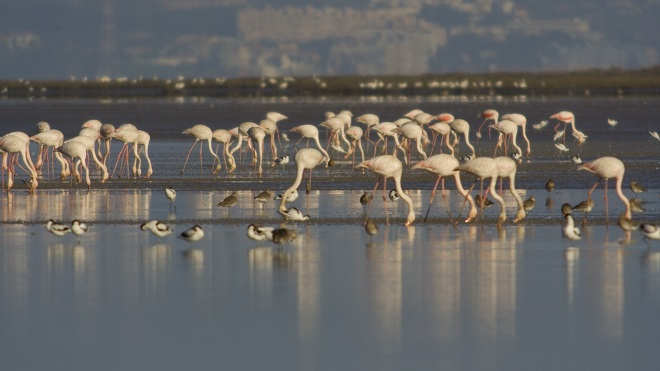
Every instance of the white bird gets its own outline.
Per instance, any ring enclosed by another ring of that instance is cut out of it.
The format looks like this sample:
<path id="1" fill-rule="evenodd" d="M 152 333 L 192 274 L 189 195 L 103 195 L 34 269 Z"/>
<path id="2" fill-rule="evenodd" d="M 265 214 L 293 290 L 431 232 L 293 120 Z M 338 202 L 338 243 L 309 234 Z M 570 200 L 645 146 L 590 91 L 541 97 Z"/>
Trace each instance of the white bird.
<path id="1" fill-rule="evenodd" d="M 290 162 L 290 158 L 289 155 L 284 155 L 286 156 L 281 156 L 274 159 L 274 163 L 273 166 L 278 165 L 282 165 L 284 168 L 284 165 L 289 163 Z"/>
<path id="2" fill-rule="evenodd" d="M 640 230 L 644 235 L 646 240 L 647 239 L 652 239 L 659 240 L 660 238 L 660 226 L 653 224 L 646 223 L 640 225 Z"/>
<path id="3" fill-rule="evenodd" d="M 283 210 L 278 210 L 278 211 L 283 217 L 286 221 L 305 221 L 310 220 L 310 219 L 309 215 L 303 215 L 303 213 L 295 207 L 292 207 L 287 210 L 281 211 Z"/>
<path id="4" fill-rule="evenodd" d="M 535 130 L 540 130 L 547 126 L 548 122 L 548 120 L 542 120 L 541 122 L 532 125 Z"/>
<path id="5" fill-rule="evenodd" d="M 581 164 L 582 162 L 582 160 L 579 155 L 574 155 L 576 156 L 570 155 L 569 158 L 576 164 Z"/>
<path id="6" fill-rule="evenodd" d="M 570 151 L 564 144 L 560 143 L 554 143 L 555 147 L 559 150 L 563 152 L 566 152 Z"/>
<path id="7" fill-rule="evenodd" d="M 77 219 L 74 219 L 71 226 L 71 231 L 74 235 L 79 236 L 87 232 L 89 230 L 88 229 L 87 225 L 83 222 Z"/>
<path id="8" fill-rule="evenodd" d="M 140 225 L 140 229 L 144 231 L 145 230 L 149 230 L 155 235 L 159 237 L 163 237 L 172 234 L 172 229 L 167 224 L 157 220 L 151 220 Z"/>
<path id="9" fill-rule="evenodd" d="M 553 140 L 554 141 L 556 141 L 564 136 L 565 132 L 564 130 L 560 130 L 554 135 Z"/>
<path id="10" fill-rule="evenodd" d="M 282 133 L 280 134 L 282 139 L 287 142 L 290 141 L 289 136 L 288 138 L 288 134 L 284 133 Z"/>
<path id="11" fill-rule="evenodd" d="M 57 236 L 63 236 L 68 233 L 71 232 L 71 229 L 63 224 L 58 222 L 56 222 L 52 219 L 49 219 L 45 227 L 51 233 Z"/>
<path id="12" fill-rule="evenodd" d="M 655 131 L 653 132 L 649 131 L 649 134 L 655 139 L 659 141 L 660 141 L 660 136 L 657 131 L 656 133 Z"/>
<path id="13" fill-rule="evenodd" d="M 290 193 L 287 198 L 286 202 L 291 202 L 296 200 L 299 196 L 298 190 L 296 189 Z M 275 197 L 275 200 L 281 200 L 283 196 L 283 192 L 282 194 L 280 194 Z"/>
<path id="14" fill-rule="evenodd" d="M 267 240 L 272 241 L 274 228 L 270 227 L 261 226 L 253 224 L 250 224 L 247 228 L 247 236 L 251 239 L 258 241 L 262 241 Z"/>
<path id="15" fill-rule="evenodd" d="M 176 205 L 174 205 L 176 197 L 176 191 L 171 187 L 167 187 L 165 190 L 165 194 L 168 199 L 170 202 L 170 210 L 173 204 L 176 210 Z"/>
<path id="16" fill-rule="evenodd" d="M 197 225 L 196 225 L 181 233 L 180 237 L 186 241 L 191 242 L 195 242 L 201 240 L 204 236 L 204 232 L 201 226 Z"/>
<path id="17" fill-rule="evenodd" d="M 570 240 L 579 240 L 582 238 L 580 229 L 575 224 L 573 216 L 571 214 L 567 214 L 563 217 L 565 218 L 565 223 L 563 227 L 563 232 L 564 236 Z"/>
<path id="18" fill-rule="evenodd" d="M 607 120 L 608 124 L 612 127 L 616 126 L 618 123 L 618 121 L 614 119 L 608 118 Z"/>
<path id="19" fill-rule="evenodd" d="M 389 199 L 393 201 L 400 199 L 400 198 L 399 194 L 398 194 L 396 189 L 391 189 L 388 194 Z"/>

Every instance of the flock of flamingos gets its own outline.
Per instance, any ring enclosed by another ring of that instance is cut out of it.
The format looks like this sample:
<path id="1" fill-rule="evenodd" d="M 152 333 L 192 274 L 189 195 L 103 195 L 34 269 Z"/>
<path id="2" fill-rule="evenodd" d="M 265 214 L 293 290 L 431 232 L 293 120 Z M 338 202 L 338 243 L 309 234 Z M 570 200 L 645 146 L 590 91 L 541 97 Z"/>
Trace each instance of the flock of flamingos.
<path id="1" fill-rule="evenodd" d="M 385 191 L 387 179 L 393 178 L 397 195 L 407 203 L 408 213 L 404 224 L 409 227 L 416 219 L 412 201 L 401 187 L 402 166 L 411 162 L 413 148 L 422 160 L 414 164 L 413 169 L 423 169 L 438 176 L 429 202 L 429 209 L 440 181 L 444 191 L 444 177 L 454 176 L 457 190 L 470 205 L 466 222 L 473 220 L 478 214 L 476 202 L 461 184 L 460 172 L 468 172 L 482 181 L 491 178 L 490 185 L 477 199 L 482 204 L 489 193 L 501 205 L 497 223 L 499 226 L 507 220 L 504 200 L 496 190 L 496 181 L 501 178 L 509 178 L 509 190 L 519 206 L 513 223 L 520 222 L 526 215 L 525 205 L 515 188 L 516 169 L 524 153 L 517 143 L 519 127 L 526 144 L 525 156 L 531 154 L 531 145 L 526 134 L 527 119 L 522 114 L 512 113 L 500 116 L 496 110 L 487 110 L 480 114 L 484 121 L 475 134 L 480 139 L 482 127 L 486 124 L 500 134 L 492 157 L 476 157 L 474 147 L 469 140 L 470 126 L 466 120 L 458 119 L 447 113 L 433 115 L 414 109 L 395 122 L 381 122 L 375 114 L 365 114 L 353 119 L 351 112 L 327 113 L 324 121 L 319 126 L 329 130 L 328 148 L 344 153 L 346 158 L 353 156 L 354 169 L 365 169 L 377 174 L 378 180 L 367 200 L 370 208 L 373 196 L 381 180 Z M 11 190 L 15 173 L 14 167 L 19 154 L 31 179 L 25 182 L 31 193 L 37 189 L 44 164 L 55 159 L 61 164 L 61 180 L 71 176 L 78 182 L 82 182 L 82 173 L 78 168 L 83 167 L 88 190 L 91 186 L 87 162 L 89 155 L 101 172 L 100 181 L 104 182 L 111 177 L 107 164 L 112 138 L 124 142 L 113 169 L 113 176 L 120 162 L 119 174 L 129 170 L 129 146 L 134 156 L 132 171 L 134 177 L 142 177 L 140 149 L 143 148 L 148 167 L 145 177 L 151 176 L 153 172 L 148 152 L 150 135 L 130 124 L 124 124 L 118 127 L 95 120 L 89 120 L 83 124 L 79 135 L 65 141 L 61 131 L 52 128 L 45 121 L 37 124 L 38 133 L 30 136 L 22 132 L 12 132 L 0 138 L 0 151 L 3 155 L 3 168 L 8 174 L 6 189 Z M 184 164 L 184 170 L 191 153 L 197 142 L 206 141 L 211 154 L 215 159 L 212 172 L 216 174 L 222 169 L 222 161 L 212 147 L 212 141 L 224 144 L 222 153 L 228 174 L 236 169 L 237 163 L 233 155 L 245 140 L 252 153 L 252 163 L 261 177 L 263 170 L 262 164 L 265 138 L 269 135 L 273 165 L 289 162 L 288 156 L 278 157 L 275 138 L 278 132 L 277 123 L 288 117 L 276 112 L 269 112 L 260 123 L 246 122 L 231 130 L 220 129 L 213 131 L 205 125 L 196 125 L 182 132 L 195 138 Z M 307 123 L 288 130 L 300 134 L 300 139 L 314 140 L 317 148 L 305 148 L 298 150 L 295 156 L 297 171 L 295 181 L 282 195 L 278 211 L 286 221 L 300 221 L 309 219 L 295 207 L 287 208 L 287 203 L 294 199 L 306 169 L 309 174 L 307 189 L 311 188 L 311 171 L 319 165 L 332 166 L 334 162 L 319 141 L 319 128 Z M 660 228 L 653 224 L 636 225 L 632 220 L 630 200 L 621 192 L 625 166 L 620 159 L 605 156 L 580 165 L 577 170 L 585 170 L 598 176 L 598 180 L 588 192 L 588 200 L 600 181 L 604 179 L 607 190 L 607 180 L 614 177 L 616 193 L 626 207 L 625 213 L 619 218 L 619 225 L 626 230 L 640 229 L 647 239 L 660 239 Z M 588 137 L 576 127 L 574 113 L 563 111 L 550 116 L 550 120 L 555 120 L 555 146 L 561 151 L 565 150 L 566 131 L 570 129 L 579 146 Z M 565 213 L 564 234 L 568 239 L 580 239 L 580 234 L 570 213 Z M 252 224 L 247 234 L 254 239 L 272 239 L 272 228 L 260 229 Z M 366 160 L 361 138 L 370 141 L 370 131 L 375 131 L 378 138 L 374 145 L 373 157 Z M 181 235 L 185 240 L 194 241 L 204 236 L 200 226 L 195 226 Z M 454 147 L 460 144 L 461 135 L 472 154 L 459 159 L 455 156 Z M 36 163 L 32 162 L 29 150 L 30 140 L 40 145 Z M 430 142 L 432 153 L 439 138 L 440 152 L 446 147 L 448 152 L 428 156 L 424 149 Z M 377 228 L 368 217 L 369 211 L 367 207 L 365 226 L 368 233 L 376 233 Z M 276 242 L 285 242 L 295 237 L 295 232 L 291 231 Z M 392 148 L 393 153 L 377 155 L 378 145 L 382 142 L 382 153 Z M 355 166 L 356 149 L 360 151 L 361 162 Z M 158 228 L 155 222 L 146 227 L 156 233 Z M 167 197 L 174 201 L 175 193 L 171 189 Z M 547 120 L 533 126 L 540 128 L 548 124 Z M 365 132 L 360 126 L 352 125 L 352 121 L 365 125 Z M 398 151 L 402 153 L 403 163 L 398 157 Z M 342 140 L 347 146 L 347 150 L 342 149 Z M 237 138 L 235 147 L 231 147 L 234 138 Z M 200 143 L 200 163 L 203 148 Z M 503 156 L 496 156 L 501 148 Z M 387 146 L 390 139 L 394 145 Z"/>

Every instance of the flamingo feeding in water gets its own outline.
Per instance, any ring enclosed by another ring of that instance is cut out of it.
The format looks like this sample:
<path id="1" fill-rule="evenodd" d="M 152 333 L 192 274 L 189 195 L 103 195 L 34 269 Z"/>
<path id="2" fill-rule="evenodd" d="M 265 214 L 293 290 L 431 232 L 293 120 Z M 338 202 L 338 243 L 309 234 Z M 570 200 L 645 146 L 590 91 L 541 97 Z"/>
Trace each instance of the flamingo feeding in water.
<path id="1" fill-rule="evenodd" d="M 393 177 L 397 192 L 406 203 L 408 207 L 408 214 L 404 225 L 409 226 L 415 221 L 414 205 L 410 197 L 405 194 L 401 186 L 401 179 L 403 166 L 400 160 L 394 156 L 386 155 L 380 155 L 372 158 L 357 165 L 355 168 L 364 168 L 369 170 L 378 175 L 378 179 L 374 188 L 371 194 L 373 201 L 373 196 L 377 188 L 381 178 L 383 179 L 383 189 L 384 205 L 386 212 L 386 222 L 389 226 L 389 220 L 387 210 L 387 200 L 385 197 L 387 178 Z M 371 205 L 370 201 L 366 216 L 367 221 L 368 219 L 368 215 Z"/>
<path id="2" fill-rule="evenodd" d="M 626 207 L 625 215 L 627 219 L 632 219 L 632 215 L 630 203 L 628 199 L 622 192 L 622 184 L 625 171 L 625 167 L 622 161 L 614 157 L 605 156 L 583 164 L 576 169 L 579 170 L 586 170 L 599 176 L 599 180 L 592 186 L 588 193 L 588 199 L 591 199 L 591 194 L 598 185 L 601 180 L 605 180 L 605 186 L 604 199 L 607 206 L 607 198 L 608 178 L 615 178 L 616 182 L 615 186 L 617 195 L 622 200 Z"/>
<path id="3" fill-rule="evenodd" d="M 495 159 L 486 157 L 478 157 L 460 165 L 455 169 L 468 172 L 476 176 L 481 182 L 481 188 L 483 191 L 483 181 L 488 178 L 492 178 L 490 184 L 485 196 L 481 197 L 483 201 L 489 192 L 493 195 L 491 196 L 498 201 L 500 205 L 500 211 L 497 224 L 499 225 L 506 220 L 505 204 L 503 198 L 496 193 L 495 186 L 498 175 L 498 165 Z M 480 206 L 483 211 L 483 205 L 480 205 Z"/>
<path id="4" fill-rule="evenodd" d="M 326 168 L 330 160 L 329 156 L 325 149 L 321 145 L 319 139 L 319 132 L 317 127 L 313 125 L 309 124 L 304 124 L 299 126 L 292 128 L 288 131 L 295 132 L 301 134 L 301 137 L 296 144 L 304 138 L 310 139 L 314 139 L 315 142 L 318 148 L 318 150 L 322 152 L 326 159 Z"/>
<path id="5" fill-rule="evenodd" d="M 220 164 L 220 160 L 213 150 L 211 142 L 212 138 L 212 132 L 210 128 L 205 125 L 199 124 L 185 130 L 181 133 L 195 137 L 195 141 L 191 147 L 186 158 L 181 174 L 183 174 L 185 170 L 186 165 L 191 152 L 195 145 L 200 141 L 207 141 L 209 150 L 218 163 L 218 167 Z M 202 145 L 200 142 L 200 174 L 202 171 Z"/>
<path id="6" fill-rule="evenodd" d="M 424 221 L 426 221 L 433 202 L 438 183 L 442 180 L 442 184 L 441 193 L 449 214 L 451 218 L 451 213 L 448 206 L 444 192 L 444 176 L 453 176 L 455 180 L 457 189 L 460 194 L 467 199 L 470 205 L 470 210 L 467 218 L 465 222 L 470 222 L 473 218 L 477 216 L 478 212 L 473 199 L 467 191 L 463 188 L 460 177 L 460 172 L 455 169 L 459 166 L 459 162 L 455 157 L 445 154 L 438 154 L 429 157 L 425 160 L 419 162 L 412 167 L 414 169 L 422 169 L 437 175 L 438 177 L 433 189 Z"/>
<path id="7" fill-rule="evenodd" d="M 289 197 L 289 195 L 295 191 L 302 181 L 303 173 L 305 169 L 309 170 L 309 177 L 307 187 L 307 193 L 311 188 L 311 173 L 314 168 L 323 162 L 329 160 L 321 152 L 313 148 L 305 148 L 298 151 L 295 156 L 297 170 L 297 174 L 293 184 L 283 194 L 279 208 L 279 212 L 286 212 L 286 203 Z"/>

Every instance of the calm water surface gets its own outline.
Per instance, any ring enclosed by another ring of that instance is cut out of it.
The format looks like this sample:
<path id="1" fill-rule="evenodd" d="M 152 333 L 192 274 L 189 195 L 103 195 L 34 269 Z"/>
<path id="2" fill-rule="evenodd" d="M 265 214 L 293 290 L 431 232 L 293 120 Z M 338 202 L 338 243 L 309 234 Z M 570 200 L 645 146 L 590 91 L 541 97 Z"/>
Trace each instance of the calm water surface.
<path id="1" fill-rule="evenodd" d="M 552 129 L 529 132 L 533 153 L 518 170 L 517 186 L 524 199 L 534 194 L 538 205 L 519 226 L 511 224 L 516 205 L 506 193 L 509 220 L 503 228 L 494 226 L 497 210 L 487 209 L 482 222 L 454 225 L 462 201 L 447 181 L 451 218 L 438 194 L 427 222 L 422 221 L 435 178 L 406 169 L 403 188 L 410 189 L 418 220 L 411 228 L 402 226 L 406 204 L 388 202 L 391 225 L 386 227 L 382 200 L 378 196 L 370 211 L 381 227 L 372 239 L 362 229 L 364 211 L 358 200 L 363 191 L 373 187 L 375 176 L 352 171 L 349 159 L 332 168 L 315 170 L 312 191 L 292 203 L 311 215 L 310 223 L 288 225 L 298 233 L 297 240 L 280 248 L 246 238 L 247 223 L 281 224 L 274 202 L 261 206 L 251 198 L 265 188 L 283 192 L 294 178 L 294 166 L 267 169 L 261 179 L 246 164 L 230 176 L 209 177 L 210 157 L 205 151 L 203 175 L 195 156 L 183 176 L 179 173 L 192 140 L 179 132 L 199 122 L 215 128 L 231 128 L 244 121 L 259 121 L 267 111 L 280 111 L 290 118 L 279 125 L 282 130 L 304 123 L 319 123 L 324 112 L 350 109 L 356 115 L 372 111 L 391 121 L 414 107 L 468 118 L 474 129 L 481 122 L 472 118 L 486 108 L 525 113 L 531 125 L 562 109 L 575 112 L 578 127 L 590 137 L 579 153 L 586 160 L 608 154 L 620 157 L 626 164 L 625 194 L 630 180 L 636 179 L 650 189 L 639 196 L 646 211 L 634 216 L 639 222 L 660 222 L 659 176 L 660 143 L 649 138 L 648 130 L 658 130 L 659 98 L 465 99 L 460 98 L 317 100 L 306 99 L 232 100 L 203 99 L 106 101 L 84 100 L 0 100 L 4 131 L 36 132 L 36 122 L 44 120 L 72 137 L 90 117 L 113 123 L 131 122 L 152 134 L 150 153 L 156 171 L 152 180 L 113 179 L 102 185 L 94 178 L 91 192 L 48 177 L 33 196 L 16 184 L 13 192 L 1 194 L 0 203 L 0 369 L 107 370 L 253 369 L 365 370 L 456 369 L 468 370 L 657 369 L 655 350 L 660 340 L 660 244 L 644 242 L 640 233 L 625 234 L 615 223 L 624 207 L 611 189 L 606 210 L 601 186 L 593 195 L 597 205 L 583 229 L 584 240 L 571 242 L 562 239 L 559 208 L 564 201 L 573 204 L 586 199 L 586 189 L 596 181 L 593 175 L 581 172 L 552 146 Z M 80 217 L 91 225 L 87 235 L 55 237 L 43 227 L 48 218 L 65 221 Z M 139 223 L 154 218 L 168 221 L 176 233 L 160 239 L 138 229 Z M 193 245 L 174 236 L 197 222 L 204 227 L 206 237 Z M 170 209 L 161 189 L 167 183 L 179 189 L 176 211 Z M 232 190 L 239 190 L 239 205 L 229 210 L 215 206 Z M 477 146 L 478 155 L 492 154 L 495 142 L 485 135 Z M 552 176 L 558 188 L 548 195 L 542 185 Z M 614 130 L 605 121 L 610 116 L 620 121 Z M 283 152 L 294 154 L 293 143 L 286 143 Z"/>

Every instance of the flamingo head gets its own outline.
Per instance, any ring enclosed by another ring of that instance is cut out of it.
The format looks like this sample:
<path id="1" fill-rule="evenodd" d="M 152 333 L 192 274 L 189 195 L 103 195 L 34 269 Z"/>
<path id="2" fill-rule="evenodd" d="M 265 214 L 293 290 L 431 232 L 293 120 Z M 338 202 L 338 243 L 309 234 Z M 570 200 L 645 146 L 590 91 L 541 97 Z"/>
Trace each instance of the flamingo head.
<path id="1" fill-rule="evenodd" d="M 519 209 L 516 215 L 516 217 L 513 222 L 516 223 L 522 220 L 526 217 L 526 213 L 524 209 Z"/>

